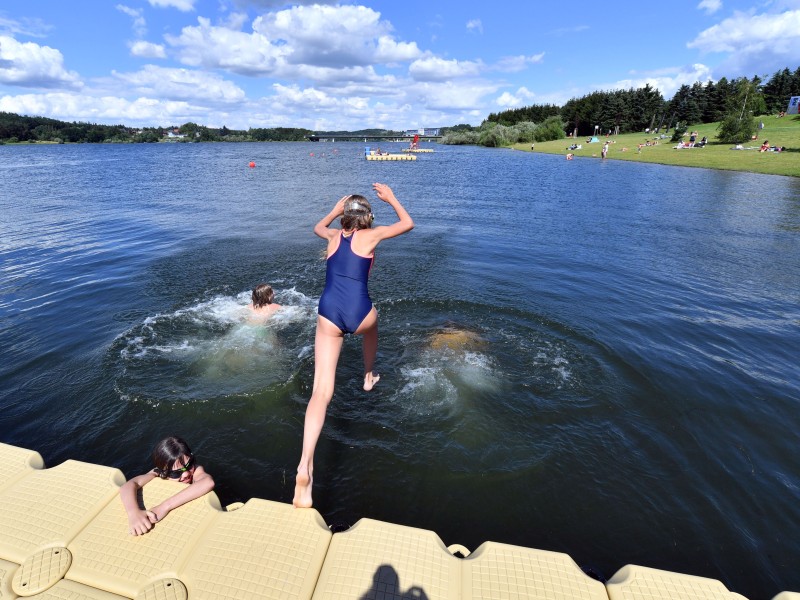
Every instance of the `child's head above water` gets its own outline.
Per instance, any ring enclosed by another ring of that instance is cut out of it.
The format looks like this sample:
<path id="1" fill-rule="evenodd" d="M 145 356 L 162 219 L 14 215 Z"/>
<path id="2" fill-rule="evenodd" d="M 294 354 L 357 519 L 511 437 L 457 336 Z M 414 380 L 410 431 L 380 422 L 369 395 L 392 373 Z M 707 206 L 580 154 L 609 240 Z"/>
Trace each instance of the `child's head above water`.
<path id="1" fill-rule="evenodd" d="M 191 483 L 195 465 L 195 459 L 187 443 L 182 438 L 171 436 L 159 441 L 153 451 L 153 460 L 156 473 L 160 478 L 177 480 L 186 483 Z"/>
<path id="2" fill-rule="evenodd" d="M 252 290 L 252 303 L 254 308 L 259 308 L 271 304 L 274 298 L 274 292 L 270 285 L 264 284 L 259 284 Z"/>

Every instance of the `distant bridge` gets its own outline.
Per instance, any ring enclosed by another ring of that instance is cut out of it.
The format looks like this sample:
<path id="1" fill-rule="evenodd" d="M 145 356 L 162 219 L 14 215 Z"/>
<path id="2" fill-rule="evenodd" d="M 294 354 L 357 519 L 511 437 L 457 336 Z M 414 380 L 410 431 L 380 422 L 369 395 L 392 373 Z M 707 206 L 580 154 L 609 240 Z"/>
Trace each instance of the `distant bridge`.
<path id="1" fill-rule="evenodd" d="M 410 142 L 414 137 L 403 135 L 399 136 L 395 135 L 360 135 L 344 134 L 342 135 L 314 135 L 306 136 L 309 141 L 318 142 L 349 141 L 361 141 L 365 142 L 374 141 L 391 141 Z M 419 135 L 419 141 L 439 141 L 442 136 L 425 136 Z"/>

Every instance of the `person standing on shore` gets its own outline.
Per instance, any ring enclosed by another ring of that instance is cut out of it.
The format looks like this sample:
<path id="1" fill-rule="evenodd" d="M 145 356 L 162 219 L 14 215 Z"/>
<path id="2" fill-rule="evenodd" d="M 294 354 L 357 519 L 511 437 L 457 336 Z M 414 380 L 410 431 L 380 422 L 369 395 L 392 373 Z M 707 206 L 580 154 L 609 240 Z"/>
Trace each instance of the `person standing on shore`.
<path id="1" fill-rule="evenodd" d="M 604 160 L 607 156 L 608 151 L 609 143 L 607 140 L 602 147 L 601 156 Z"/>
<path id="2" fill-rule="evenodd" d="M 333 397 L 336 369 L 344 337 L 346 333 L 362 335 L 364 371 L 363 389 L 369 392 L 381 378 L 373 370 L 377 352 L 378 337 L 377 312 L 369 296 L 367 282 L 374 259 L 374 251 L 380 242 L 406 233 L 414 228 L 414 222 L 388 185 L 374 182 L 373 186 L 378 198 L 393 207 L 398 219 L 393 225 L 372 227 L 374 216 L 368 200 L 359 194 L 342 197 L 329 213 L 316 224 L 314 233 L 327 241 L 326 284 L 319 302 L 315 341 L 315 366 L 312 393 L 306 411 L 301 459 L 298 465 L 293 503 L 294 507 L 312 507 L 313 461 L 315 448 L 324 423 L 327 407 Z M 330 226 L 340 216 L 341 229 Z"/>

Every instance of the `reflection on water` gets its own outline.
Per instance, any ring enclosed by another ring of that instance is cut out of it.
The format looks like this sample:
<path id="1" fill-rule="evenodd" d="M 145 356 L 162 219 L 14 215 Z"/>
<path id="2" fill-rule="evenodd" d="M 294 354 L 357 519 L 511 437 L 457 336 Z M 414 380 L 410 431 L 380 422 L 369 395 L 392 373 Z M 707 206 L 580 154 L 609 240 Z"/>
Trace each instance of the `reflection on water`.
<path id="1" fill-rule="evenodd" d="M 306 405 L 313 385 L 313 344 L 317 304 L 326 271 L 312 226 L 343 194 L 368 192 L 375 180 L 390 183 L 418 224 L 412 233 L 380 248 L 371 277 L 371 293 L 379 314 L 379 383 L 371 393 L 364 392 L 360 338 L 345 338 L 334 393 L 315 460 L 316 506 L 328 523 L 351 524 L 365 516 L 435 530 L 445 542 L 473 547 L 489 540 L 560 551 L 609 575 L 628 562 L 721 579 L 730 589 L 751 597 L 770 597 L 784 589 L 800 589 L 800 574 L 787 566 L 800 561 L 800 540 L 786 534 L 786 524 L 800 520 L 800 469 L 795 458 L 800 392 L 794 348 L 800 347 L 800 217 L 797 180 L 610 161 L 580 161 L 502 150 L 447 146 L 413 162 L 379 163 L 363 161 L 363 144 L 274 144 L 0 146 L 0 356 L 0 441 L 39 450 L 50 465 L 72 458 L 120 467 L 129 475 L 143 472 L 151 445 L 169 433 L 186 437 L 216 481 L 222 503 L 256 497 L 291 502 Z M 270 282 L 283 309 L 264 323 L 251 322 L 245 309 L 253 285 Z M 392 210 L 375 204 L 376 223 L 388 223 Z"/>

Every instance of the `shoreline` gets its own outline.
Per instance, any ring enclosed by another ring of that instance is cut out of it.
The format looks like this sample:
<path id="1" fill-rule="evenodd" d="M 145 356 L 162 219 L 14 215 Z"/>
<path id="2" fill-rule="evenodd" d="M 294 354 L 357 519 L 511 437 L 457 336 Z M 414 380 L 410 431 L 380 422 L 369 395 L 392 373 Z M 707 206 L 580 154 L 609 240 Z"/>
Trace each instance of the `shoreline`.
<path id="1" fill-rule="evenodd" d="M 601 152 L 605 140 L 610 141 L 607 160 L 624 160 L 636 162 L 743 172 L 758 174 L 800 177 L 800 118 L 786 119 L 776 123 L 776 119 L 764 117 L 766 127 L 758 131 L 757 138 L 749 141 L 742 150 L 733 150 L 733 144 L 714 141 L 717 134 L 716 124 L 704 124 L 693 128 L 699 140 L 705 135 L 710 141 L 704 147 L 682 148 L 676 150 L 677 142 L 670 141 L 671 133 L 663 140 L 657 134 L 633 133 L 608 136 L 597 136 L 598 142 L 587 142 L 588 136 L 533 143 L 516 143 L 506 148 L 534 153 L 566 155 L 571 152 L 575 158 L 595 158 L 602 161 Z M 771 146 L 786 147 L 784 151 L 760 152 L 758 148 L 766 140 Z M 569 149 L 573 144 L 580 145 L 578 149 Z M 688 134 L 683 138 L 688 141 Z"/>

